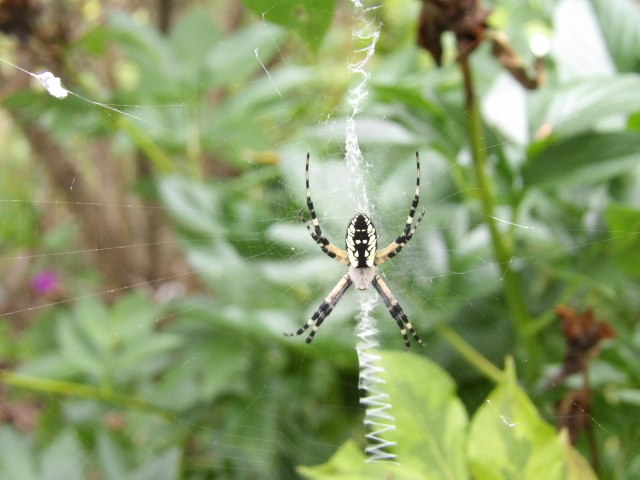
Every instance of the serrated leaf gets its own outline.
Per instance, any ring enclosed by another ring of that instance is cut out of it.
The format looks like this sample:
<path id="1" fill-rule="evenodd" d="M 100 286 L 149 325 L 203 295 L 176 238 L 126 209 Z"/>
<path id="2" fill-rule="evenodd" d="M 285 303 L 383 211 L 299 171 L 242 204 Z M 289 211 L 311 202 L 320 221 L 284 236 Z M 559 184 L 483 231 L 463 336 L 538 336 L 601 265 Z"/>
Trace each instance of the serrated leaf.
<path id="1" fill-rule="evenodd" d="M 622 173 L 627 169 L 637 165 L 640 148 L 640 134 L 632 132 L 619 132 L 615 133 L 588 133 L 548 143 L 540 143 L 532 146 L 530 156 L 523 170 L 523 176 L 526 187 L 545 185 L 557 186 L 581 183 L 587 181 L 599 181 Z"/>
<path id="2" fill-rule="evenodd" d="M 380 352 L 381 358 L 380 364 L 384 369 L 380 376 L 386 381 L 382 389 L 389 395 L 392 406 L 391 414 L 395 417 L 395 430 L 388 435 L 388 440 L 398 442 L 394 450 L 403 466 L 422 472 L 424 480 L 466 479 L 468 475 L 466 462 L 462 454 L 466 438 L 467 415 L 463 405 L 455 395 L 455 384 L 449 375 L 435 363 L 423 357 L 407 352 Z"/>
<path id="3" fill-rule="evenodd" d="M 135 294 L 121 296 L 112 308 L 110 312 L 110 329 L 112 336 L 116 336 L 121 343 L 127 343 L 146 336 L 152 331 L 162 312 L 162 308 L 158 305 L 153 303 L 142 295 Z"/>
<path id="4" fill-rule="evenodd" d="M 552 426 L 542 420 L 534 405 L 517 383 L 512 362 L 508 362 L 505 375 L 473 417 L 471 425 L 467 450 L 473 475 L 476 480 L 537 480 L 543 478 L 547 480 L 564 480 L 571 477 L 571 473 L 578 469 L 583 473 L 582 479 L 596 479 L 590 468 L 574 458 L 578 453 L 568 446 L 565 435 L 557 434 Z"/>
<path id="5" fill-rule="evenodd" d="M 103 371 L 103 360 L 97 355 L 93 344 L 83 333 L 82 328 L 79 324 L 74 311 L 63 315 L 58 319 L 56 327 L 57 341 L 61 354 L 79 371 L 81 371 L 95 378 L 100 378 Z"/>
<path id="6" fill-rule="evenodd" d="M 468 473 L 464 450 L 466 435 L 467 417 L 463 405 L 455 395 L 453 381 L 439 366 L 425 358 L 410 353 L 379 351 L 380 359 L 377 364 L 385 370 L 380 375 L 385 382 L 377 386 L 388 396 L 392 408 L 386 411 L 396 419 L 392 422 L 396 429 L 384 434 L 384 439 L 396 443 L 392 451 L 401 465 L 384 464 L 368 464 L 364 462 L 365 456 L 351 443 L 346 443 L 329 462 L 320 466 L 300 469 L 308 478 L 321 479 L 417 478 L 424 480 L 468 479 Z"/>
<path id="7" fill-rule="evenodd" d="M 307 42 L 313 50 L 317 50 L 330 26 L 333 19 L 335 4 L 335 0 L 310 0 L 303 2 L 296 0 L 283 0 L 276 2 L 269 0 L 244 0 L 245 5 L 259 16 L 296 32 Z"/>

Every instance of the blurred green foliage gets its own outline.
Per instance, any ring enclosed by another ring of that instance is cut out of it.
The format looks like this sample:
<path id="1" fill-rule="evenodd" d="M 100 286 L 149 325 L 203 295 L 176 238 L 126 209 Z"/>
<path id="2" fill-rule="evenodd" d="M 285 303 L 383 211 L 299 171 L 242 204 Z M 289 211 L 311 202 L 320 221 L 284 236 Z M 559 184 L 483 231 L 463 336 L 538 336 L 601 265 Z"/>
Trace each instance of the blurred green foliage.
<path id="1" fill-rule="evenodd" d="M 596 478 L 588 463 L 594 451 L 583 433 L 575 449 L 551 426 L 564 393 L 581 385 L 578 377 L 551 391 L 542 387 L 562 363 L 565 346 L 554 308 L 560 303 L 595 312 L 618 332 L 589 366 L 592 403 L 588 416 L 600 461 L 598 478 L 623 480 L 640 477 L 640 425 L 634 421 L 640 401 L 639 255 L 640 199 L 640 12 L 633 0 L 491 2 L 490 24 L 508 33 L 528 64 L 528 32 L 543 30 L 553 37 L 545 86 L 527 94 L 508 77 L 484 43 L 472 56 L 499 234 L 511 253 L 508 266 L 497 262 L 473 166 L 460 72 L 448 39 L 442 69 L 414 45 L 419 2 L 388 0 L 373 12 L 383 24 L 364 110 L 355 117 L 367 164 L 366 177 L 382 244 L 392 241 L 405 223 L 414 181 L 413 151 L 421 152 L 422 204 L 428 212 L 411 244 L 382 271 L 427 345 L 424 351 L 402 352 L 399 334 L 382 306 L 377 307 L 386 391 L 392 400 L 396 431 L 389 434 L 401 465 L 366 463 L 352 320 L 358 311 L 355 293 L 346 296 L 311 345 L 281 334 L 303 324 L 345 269 L 323 256 L 296 217 L 304 202 L 304 155 L 312 152 L 311 182 L 323 229 L 338 246 L 354 209 L 342 156 L 355 20 L 349 2 L 184 2 L 166 13 L 171 21 L 163 27 L 161 12 L 138 6 L 127 11 L 90 1 L 69 9 L 66 41 L 33 47 L 2 38 L 0 56 L 32 70 L 59 65 L 63 84 L 78 95 L 60 101 L 19 82 L 23 72 L 3 68 L 0 128 L 4 155 L 0 217 L 3 318 L 0 341 L 0 478 L 138 479 L 271 478 Z M 505 300 L 505 267 L 516 274 L 528 317 L 521 323 Z M 46 269 L 55 269 L 60 284 L 50 291 L 35 292 L 29 279 Z"/>

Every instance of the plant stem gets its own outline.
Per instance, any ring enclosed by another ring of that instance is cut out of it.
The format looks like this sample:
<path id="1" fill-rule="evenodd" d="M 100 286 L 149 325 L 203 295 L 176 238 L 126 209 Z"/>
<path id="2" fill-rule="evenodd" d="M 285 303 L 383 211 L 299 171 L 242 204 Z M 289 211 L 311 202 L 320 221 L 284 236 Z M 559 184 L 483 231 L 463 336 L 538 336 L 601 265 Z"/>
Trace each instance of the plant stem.
<path id="1" fill-rule="evenodd" d="M 0 370 L 0 382 L 15 387 L 52 394 L 73 396 L 93 399 L 126 408 L 136 408 L 158 414 L 168 419 L 175 418 L 175 413 L 160 406 L 145 401 L 137 397 L 118 394 L 104 391 L 98 388 L 92 386 L 66 381 L 25 376 L 4 370 Z"/>
<path id="2" fill-rule="evenodd" d="M 467 123 L 475 174 L 486 223 L 489 229 L 495 257 L 499 265 L 502 275 L 506 302 L 514 322 L 516 333 L 521 346 L 525 348 L 528 354 L 533 353 L 533 347 L 528 340 L 525 329 L 530 319 L 520 278 L 511 268 L 511 262 L 513 258 L 513 242 L 499 230 L 495 217 L 496 205 L 496 198 L 494 185 L 488 171 L 487 152 L 480 109 L 476 100 L 471 69 L 468 57 L 464 52 L 459 52 L 459 62 L 463 77 L 466 100 Z"/>
<path id="3" fill-rule="evenodd" d="M 477 370 L 495 383 L 497 383 L 503 378 L 503 372 L 474 348 L 452 329 L 445 325 L 440 324 L 436 328 L 437 332 L 455 347 L 454 348 Z"/>

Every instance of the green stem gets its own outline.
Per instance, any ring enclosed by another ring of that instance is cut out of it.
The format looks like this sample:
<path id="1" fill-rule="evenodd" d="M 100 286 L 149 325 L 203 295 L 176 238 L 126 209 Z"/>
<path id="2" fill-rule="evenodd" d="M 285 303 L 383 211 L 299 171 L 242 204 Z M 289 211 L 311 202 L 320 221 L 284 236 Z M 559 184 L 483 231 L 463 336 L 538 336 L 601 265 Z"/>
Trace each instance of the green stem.
<path id="1" fill-rule="evenodd" d="M 117 119 L 119 127 L 129 133 L 130 136 L 136 145 L 146 156 L 160 173 L 173 173 L 176 169 L 171 158 L 164 153 L 164 151 L 151 141 L 147 134 L 128 118 L 121 116 Z"/>
<path id="2" fill-rule="evenodd" d="M 108 403 L 125 408 L 134 408 L 158 414 L 169 419 L 175 418 L 175 413 L 160 406 L 145 401 L 137 397 L 118 394 L 102 390 L 92 386 L 66 381 L 25 376 L 4 370 L 0 370 L 0 382 L 15 387 L 52 394 L 80 397 L 92 399 Z"/>
<path id="3" fill-rule="evenodd" d="M 474 348 L 452 329 L 445 325 L 438 325 L 436 329 L 440 335 L 444 338 L 477 370 L 495 383 L 497 383 L 503 378 L 503 372 Z"/>
<path id="4" fill-rule="evenodd" d="M 498 229 L 495 212 L 496 208 L 496 197 L 494 185 L 488 171 L 487 152 L 480 109 L 476 101 L 471 70 L 468 57 L 463 53 L 458 57 L 463 76 L 466 98 L 467 122 L 476 179 L 486 224 L 489 228 L 494 254 L 502 273 L 505 299 L 514 322 L 516 333 L 521 346 L 529 353 L 533 353 L 533 345 L 529 345 L 526 329 L 530 319 L 520 278 L 511 268 L 511 262 L 513 258 L 513 242 Z"/>

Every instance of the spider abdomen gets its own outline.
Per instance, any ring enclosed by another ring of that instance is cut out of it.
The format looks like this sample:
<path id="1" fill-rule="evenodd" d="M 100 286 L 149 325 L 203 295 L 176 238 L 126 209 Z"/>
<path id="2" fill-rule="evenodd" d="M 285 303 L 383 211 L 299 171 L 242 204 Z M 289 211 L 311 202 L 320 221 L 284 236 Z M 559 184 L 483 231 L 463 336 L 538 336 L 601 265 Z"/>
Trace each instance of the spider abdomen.
<path id="1" fill-rule="evenodd" d="M 373 224 L 366 214 L 358 213 L 351 221 L 348 225 L 346 239 L 346 251 L 351 267 L 356 268 L 368 268 L 374 266 L 375 259 L 377 248 L 377 236 L 375 228 Z"/>

